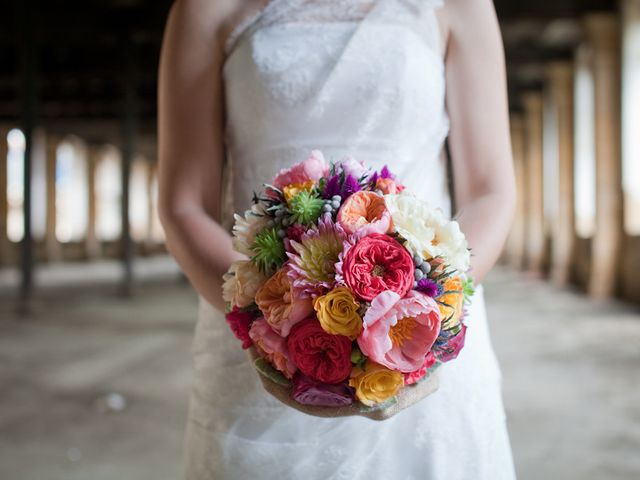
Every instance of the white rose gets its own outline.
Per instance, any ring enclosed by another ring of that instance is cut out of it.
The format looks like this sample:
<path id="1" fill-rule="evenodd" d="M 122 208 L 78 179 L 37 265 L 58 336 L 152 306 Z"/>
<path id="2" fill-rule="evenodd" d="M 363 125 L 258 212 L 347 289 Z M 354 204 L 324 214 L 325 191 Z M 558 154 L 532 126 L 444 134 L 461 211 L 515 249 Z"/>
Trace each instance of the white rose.
<path id="1" fill-rule="evenodd" d="M 385 202 L 391 214 L 395 230 L 406 240 L 408 249 L 426 259 L 437 257 L 442 257 L 448 265 L 462 272 L 468 270 L 470 257 L 465 236 L 461 231 L 457 222 L 447 219 L 440 209 L 432 208 L 425 202 L 406 192 L 385 195 Z"/>

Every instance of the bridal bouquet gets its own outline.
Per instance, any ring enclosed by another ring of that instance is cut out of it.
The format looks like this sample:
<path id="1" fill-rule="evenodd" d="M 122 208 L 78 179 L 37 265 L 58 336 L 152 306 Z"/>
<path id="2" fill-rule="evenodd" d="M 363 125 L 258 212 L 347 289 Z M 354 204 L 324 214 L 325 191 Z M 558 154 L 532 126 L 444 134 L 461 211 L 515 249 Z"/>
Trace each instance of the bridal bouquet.
<path id="1" fill-rule="evenodd" d="M 473 292 L 472 283 L 465 274 L 469 268 L 470 252 L 457 223 L 406 191 L 387 167 L 374 172 L 352 157 L 329 164 L 317 150 L 306 160 L 280 172 L 260 195 L 254 195 L 253 205 L 243 216 L 235 215 L 234 248 L 249 258 L 235 262 L 224 277 L 223 296 L 228 305 L 226 319 L 235 335 L 249 351 L 268 391 L 284 402 L 309 414 L 324 416 L 363 415 L 378 419 L 386 418 L 437 389 L 435 371 L 440 364 L 456 358 L 465 340 L 464 307 Z"/>

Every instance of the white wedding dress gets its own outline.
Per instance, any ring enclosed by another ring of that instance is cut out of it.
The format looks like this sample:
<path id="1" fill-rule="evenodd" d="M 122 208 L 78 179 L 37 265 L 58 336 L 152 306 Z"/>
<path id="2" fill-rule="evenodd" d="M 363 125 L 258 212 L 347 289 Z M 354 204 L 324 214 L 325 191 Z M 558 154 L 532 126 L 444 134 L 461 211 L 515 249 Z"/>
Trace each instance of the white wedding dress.
<path id="1" fill-rule="evenodd" d="M 449 125 L 445 107 L 445 81 L 439 29 L 435 14 L 441 0 L 272 0 L 263 10 L 236 29 L 229 39 L 224 74 L 227 116 L 228 184 L 226 218 L 249 207 L 252 195 L 280 169 L 305 159 L 312 149 L 320 149 L 328 159 L 336 160 L 350 154 L 377 169 L 387 164 L 411 192 L 450 212 L 446 164 L 442 152 Z M 481 287 L 469 309 L 467 343 L 458 359 L 441 367 L 439 391 L 383 423 L 360 417 L 325 419 L 308 416 L 283 405 L 263 391 L 255 371 L 218 311 L 202 300 L 193 351 L 195 374 L 186 438 L 187 477 L 191 480 L 289 479 L 506 480 L 515 478 L 501 395 L 499 368 L 489 338 Z"/>

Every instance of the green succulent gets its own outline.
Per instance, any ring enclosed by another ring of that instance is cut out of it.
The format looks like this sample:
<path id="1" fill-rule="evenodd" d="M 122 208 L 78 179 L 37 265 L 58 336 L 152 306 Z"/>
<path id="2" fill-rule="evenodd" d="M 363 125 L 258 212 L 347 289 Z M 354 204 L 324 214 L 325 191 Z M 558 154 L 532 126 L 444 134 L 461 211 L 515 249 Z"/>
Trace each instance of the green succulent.
<path id="1" fill-rule="evenodd" d="M 286 254 L 283 241 L 279 236 L 276 228 L 268 228 L 261 231 L 256 235 L 254 243 L 251 248 L 254 253 L 252 260 L 263 273 L 270 275 L 274 273 L 286 260 Z"/>
<path id="2" fill-rule="evenodd" d="M 315 223 L 320 216 L 325 202 L 314 192 L 303 190 L 294 197 L 293 197 L 289 203 L 289 211 L 293 221 L 302 225 L 309 225 Z"/>

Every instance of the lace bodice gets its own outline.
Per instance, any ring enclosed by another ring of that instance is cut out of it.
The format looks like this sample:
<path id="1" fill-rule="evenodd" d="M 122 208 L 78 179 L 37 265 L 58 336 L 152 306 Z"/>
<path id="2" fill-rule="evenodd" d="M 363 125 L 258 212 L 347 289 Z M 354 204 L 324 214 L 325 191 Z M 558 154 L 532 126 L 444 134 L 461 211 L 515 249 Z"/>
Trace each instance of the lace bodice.
<path id="1" fill-rule="evenodd" d="M 227 56 L 223 71 L 225 84 L 227 120 L 226 137 L 231 190 L 228 213 L 247 208 L 254 190 L 267 181 L 280 169 L 306 158 L 311 149 L 321 149 L 328 159 L 337 160 L 350 154 L 378 168 L 387 163 L 410 188 L 445 210 L 449 208 L 445 166 L 441 157 L 442 145 L 448 131 L 448 121 L 445 109 L 445 87 L 443 61 L 440 52 L 440 33 L 435 11 L 441 0 L 271 0 L 261 11 L 240 25 L 230 36 L 226 46 Z"/>

